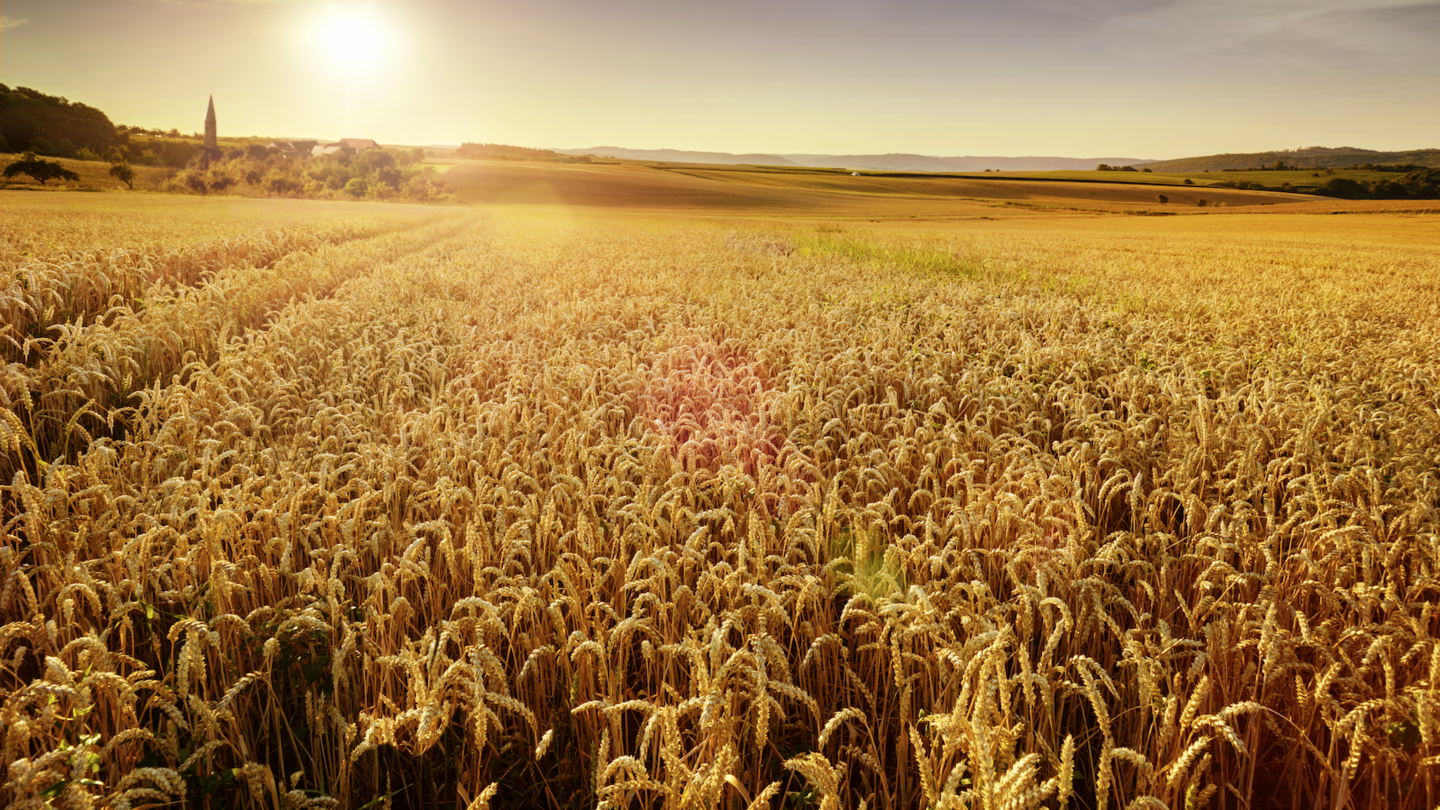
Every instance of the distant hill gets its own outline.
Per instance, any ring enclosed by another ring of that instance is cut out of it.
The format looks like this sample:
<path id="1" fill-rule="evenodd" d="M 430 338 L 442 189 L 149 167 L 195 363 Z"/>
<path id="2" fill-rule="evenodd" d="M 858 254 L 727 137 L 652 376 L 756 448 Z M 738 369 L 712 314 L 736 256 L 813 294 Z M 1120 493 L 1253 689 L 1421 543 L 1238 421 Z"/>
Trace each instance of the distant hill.
<path id="1" fill-rule="evenodd" d="M 1341 168 L 1364 165 L 1415 165 L 1440 169 L 1440 149 L 1428 149 L 1394 152 L 1386 152 L 1349 147 L 1330 148 L 1314 147 L 1301 149 L 1239 154 L 1225 154 L 1161 161 L 1136 163 L 1157 172 L 1184 173 L 1209 172 L 1274 166 L 1278 162 L 1300 169 L 1329 168 Z"/>
<path id="2" fill-rule="evenodd" d="M 507 158 L 541 160 L 561 157 L 555 151 L 500 144 L 482 143 L 473 143 L 465 142 L 455 150 L 454 156 L 465 158 Z"/>
<path id="3" fill-rule="evenodd" d="M 595 147 L 587 149 L 555 149 L 558 153 L 574 155 L 591 155 L 636 160 L 733 165 L 741 164 L 814 167 L 830 167 L 887 171 L 958 172 L 983 171 L 987 169 L 1015 171 L 1093 170 L 1098 164 L 1125 165 L 1146 162 L 1139 159 L 1110 157 L 1096 158 L 966 156 L 942 157 L 913 154 L 846 155 L 808 154 L 740 154 L 662 149 L 658 150 L 631 149 L 615 147 Z"/>
<path id="4" fill-rule="evenodd" d="M 1074 158 L 1042 156 L 1005 157 L 1001 156 L 955 156 L 947 157 L 912 154 L 884 154 L 880 155 L 784 155 L 798 165 L 814 167 L 826 166 L 887 171 L 972 172 L 989 170 L 1020 171 L 1093 170 L 1098 164 L 1123 165 L 1144 162 L 1140 159 L 1120 157 Z"/>
<path id="5" fill-rule="evenodd" d="M 631 160 L 685 163 L 702 163 L 726 165 L 798 165 L 781 156 L 769 154 L 742 154 L 664 149 L 647 150 L 605 146 L 600 146 L 586 149 L 554 149 L 557 153 L 571 155 L 589 155 Z"/>

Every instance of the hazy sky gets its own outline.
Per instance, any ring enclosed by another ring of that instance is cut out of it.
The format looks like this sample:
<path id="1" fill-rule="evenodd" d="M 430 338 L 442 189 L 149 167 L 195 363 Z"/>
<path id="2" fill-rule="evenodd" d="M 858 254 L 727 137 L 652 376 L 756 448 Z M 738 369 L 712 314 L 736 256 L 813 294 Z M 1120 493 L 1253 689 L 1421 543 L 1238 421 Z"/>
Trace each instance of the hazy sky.
<path id="1" fill-rule="evenodd" d="M 619 146 L 727 151 L 1163 157 L 1321 145 L 1393 149 L 1440 147 L 1440 0 L 798 0 L 5 0 L 0 7 L 0 83 L 27 86 L 99 107 L 118 123 L 196 131 L 202 129 L 207 95 L 214 93 L 222 134 L 372 138 L 388 143 L 439 144 L 480 141 L 543 147 Z"/>

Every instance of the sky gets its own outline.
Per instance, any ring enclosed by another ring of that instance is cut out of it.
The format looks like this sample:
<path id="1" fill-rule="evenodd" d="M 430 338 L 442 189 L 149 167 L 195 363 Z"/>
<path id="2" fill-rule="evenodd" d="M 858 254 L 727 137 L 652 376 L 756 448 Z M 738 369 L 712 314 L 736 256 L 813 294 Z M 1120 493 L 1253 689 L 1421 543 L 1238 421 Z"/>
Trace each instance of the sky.
<path id="1" fill-rule="evenodd" d="M 612 146 L 737 152 L 1164 158 L 1315 146 L 1353 146 L 1386 151 L 1440 146 L 1440 0 L 610 0 L 4 0 L 0 7 L 0 84 L 29 87 L 100 108 L 116 123 L 193 132 L 202 130 L 207 98 L 214 95 L 222 136 L 371 138 L 391 144 L 431 145 L 485 142 L 548 148 Z"/>

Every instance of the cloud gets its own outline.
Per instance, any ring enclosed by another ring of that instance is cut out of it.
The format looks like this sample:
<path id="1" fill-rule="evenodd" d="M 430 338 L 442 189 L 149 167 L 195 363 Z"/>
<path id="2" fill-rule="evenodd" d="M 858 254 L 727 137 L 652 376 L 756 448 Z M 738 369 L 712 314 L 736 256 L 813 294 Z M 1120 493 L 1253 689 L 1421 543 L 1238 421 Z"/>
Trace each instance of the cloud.
<path id="1" fill-rule="evenodd" d="M 7 17 L 0 17 L 0 31 L 8 30 L 22 26 L 30 22 L 28 19 L 19 19 Z"/>

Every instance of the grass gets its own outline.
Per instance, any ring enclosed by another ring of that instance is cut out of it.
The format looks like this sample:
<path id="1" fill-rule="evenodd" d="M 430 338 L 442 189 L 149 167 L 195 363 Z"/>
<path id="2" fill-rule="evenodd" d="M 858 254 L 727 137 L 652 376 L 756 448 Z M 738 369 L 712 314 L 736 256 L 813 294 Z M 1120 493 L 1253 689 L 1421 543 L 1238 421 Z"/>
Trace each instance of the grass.
<path id="1" fill-rule="evenodd" d="M 43 185 L 26 175 L 20 175 L 0 181 L 0 190 L 13 189 L 38 190 L 48 189 L 121 190 L 127 189 L 126 185 L 108 174 L 111 164 L 105 161 L 87 161 L 62 158 L 44 158 L 60 164 L 80 177 L 79 181 L 51 181 Z M 136 190 L 156 190 L 174 171 L 166 168 L 134 165 L 135 177 L 133 181 Z M 20 159 L 20 154 L 0 154 L 0 169 Z"/>
<path id="2" fill-rule="evenodd" d="M 0 194 L 0 217 L 52 238 L 0 256 L 11 322 L 35 323 L 8 345 L 0 393 L 0 732 L 6 806 L 361 807 L 1334 807 L 1432 808 L 1440 797 L 1440 570 L 1440 423 L 1436 422 L 1440 216 L 1232 214 L 1155 218 L 1035 210 L 926 223 L 802 219 L 795 190 L 737 190 L 708 209 L 640 211 L 635 194 L 692 195 L 700 178 L 616 173 L 617 190 L 585 185 L 589 206 L 489 205 L 472 211 L 165 198 L 159 195 Z M 513 173 L 511 192 L 567 175 Z"/>

